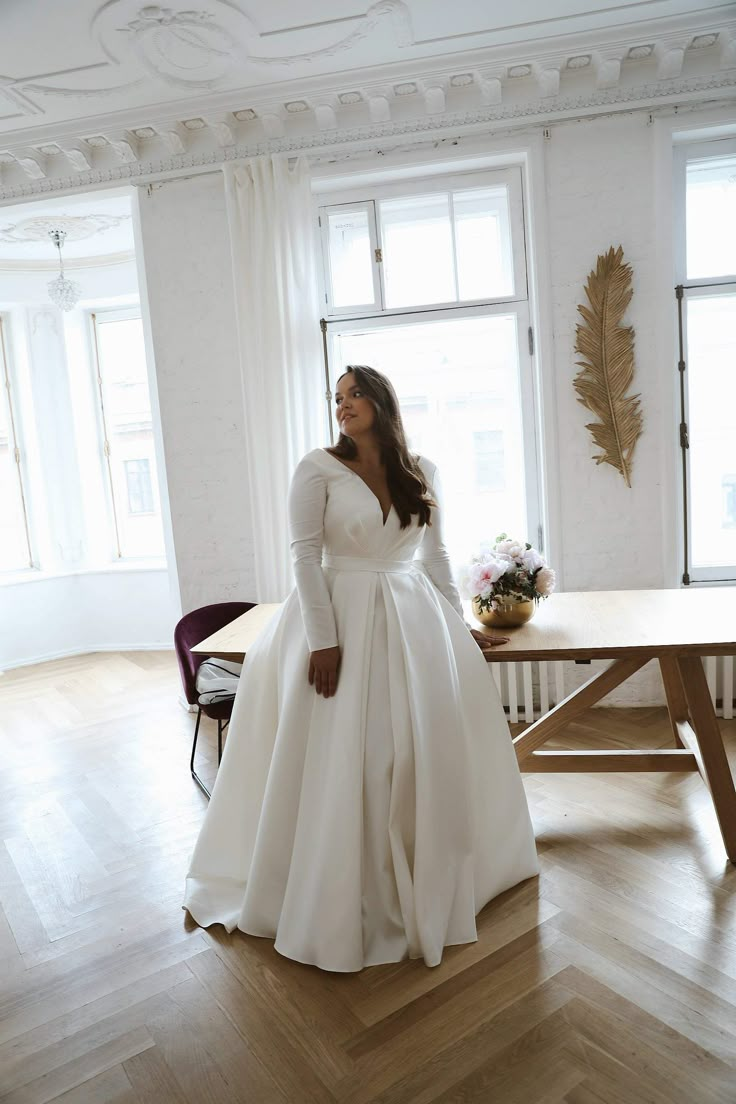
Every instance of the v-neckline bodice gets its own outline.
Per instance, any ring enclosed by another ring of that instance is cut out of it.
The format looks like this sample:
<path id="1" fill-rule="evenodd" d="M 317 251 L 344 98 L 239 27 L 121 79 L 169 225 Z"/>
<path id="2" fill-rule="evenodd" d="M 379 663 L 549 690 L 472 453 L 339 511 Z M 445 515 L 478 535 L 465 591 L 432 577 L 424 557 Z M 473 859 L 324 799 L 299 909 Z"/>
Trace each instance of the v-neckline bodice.
<path id="1" fill-rule="evenodd" d="M 392 502 L 385 517 L 383 515 L 383 507 L 378 497 L 363 477 L 357 472 L 327 450 L 323 448 L 321 451 L 336 463 L 344 470 L 350 473 L 359 480 L 372 496 L 378 506 L 382 519 L 383 527 L 385 527 L 392 512 L 395 508 Z"/>

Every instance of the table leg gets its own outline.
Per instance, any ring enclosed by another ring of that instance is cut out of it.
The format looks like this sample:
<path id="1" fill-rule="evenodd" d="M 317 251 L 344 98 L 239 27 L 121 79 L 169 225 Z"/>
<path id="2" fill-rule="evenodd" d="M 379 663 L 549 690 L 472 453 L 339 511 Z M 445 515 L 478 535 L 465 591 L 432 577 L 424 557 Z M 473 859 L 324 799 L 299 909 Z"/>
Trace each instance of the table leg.
<path id="1" fill-rule="evenodd" d="M 522 733 L 514 739 L 514 745 L 517 756 L 517 762 L 521 763 L 546 741 L 560 732 L 575 718 L 595 704 L 642 667 L 650 656 L 617 659 L 613 661 L 609 667 L 593 677 L 559 703 L 549 712 L 531 725 Z"/>
<path id="2" fill-rule="evenodd" d="M 736 793 L 718 722 L 711 699 L 701 659 L 696 656 L 678 656 L 677 663 L 687 701 L 692 722 L 693 735 L 698 747 L 702 774 L 712 796 L 727 855 L 732 862 L 736 864 Z M 682 732 L 689 726 L 683 725 Z"/>
<path id="3" fill-rule="evenodd" d="M 661 656 L 659 660 L 660 669 L 665 691 L 667 704 L 676 747 L 681 748 L 685 746 L 678 730 L 678 724 L 688 721 L 689 715 L 688 704 L 676 658 Z"/>

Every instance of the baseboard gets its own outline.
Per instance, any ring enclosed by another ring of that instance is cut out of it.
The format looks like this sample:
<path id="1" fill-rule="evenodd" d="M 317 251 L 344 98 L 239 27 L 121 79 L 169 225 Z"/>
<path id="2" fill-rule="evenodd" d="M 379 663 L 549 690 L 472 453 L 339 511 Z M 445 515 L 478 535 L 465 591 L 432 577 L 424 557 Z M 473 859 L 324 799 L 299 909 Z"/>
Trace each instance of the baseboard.
<path id="1" fill-rule="evenodd" d="M 170 641 L 159 643 L 139 643 L 109 644 L 75 648 L 53 652 L 4 664 L 0 668 L 0 675 L 7 671 L 27 666 L 31 666 L 68 657 L 106 652 L 164 651 L 174 651 L 173 643 Z"/>

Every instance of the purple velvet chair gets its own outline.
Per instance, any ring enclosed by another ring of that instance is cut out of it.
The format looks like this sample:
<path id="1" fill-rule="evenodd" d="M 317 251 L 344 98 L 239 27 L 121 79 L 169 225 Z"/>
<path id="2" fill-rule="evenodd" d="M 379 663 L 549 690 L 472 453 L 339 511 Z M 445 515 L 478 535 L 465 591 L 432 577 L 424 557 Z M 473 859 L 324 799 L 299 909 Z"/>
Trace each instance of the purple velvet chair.
<path id="1" fill-rule="evenodd" d="M 209 799 L 210 791 L 195 771 L 194 764 L 201 714 L 218 721 L 218 766 L 222 756 L 222 737 L 231 717 L 233 700 L 218 702 L 205 705 L 199 703 L 196 687 L 196 677 L 198 669 L 207 657 L 193 654 L 189 649 L 251 609 L 256 603 L 238 602 L 215 603 L 195 610 L 183 616 L 176 626 L 174 636 L 175 648 L 186 700 L 191 705 L 197 705 L 198 709 L 190 760 L 190 769 L 193 779 Z"/>

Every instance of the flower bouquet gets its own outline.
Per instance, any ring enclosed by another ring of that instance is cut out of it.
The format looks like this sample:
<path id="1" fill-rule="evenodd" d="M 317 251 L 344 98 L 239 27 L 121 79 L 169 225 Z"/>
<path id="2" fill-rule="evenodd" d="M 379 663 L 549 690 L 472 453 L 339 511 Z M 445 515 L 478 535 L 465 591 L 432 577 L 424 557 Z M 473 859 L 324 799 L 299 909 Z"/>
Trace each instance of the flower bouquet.
<path id="1" fill-rule="evenodd" d="M 492 546 L 483 546 L 480 553 L 463 569 L 460 579 L 460 588 L 464 598 L 471 598 L 474 616 L 483 624 L 508 626 L 523 624 L 533 616 L 538 602 L 549 595 L 555 589 L 555 573 L 547 564 L 543 556 L 529 544 L 512 539 L 504 533 L 500 535 Z"/>

